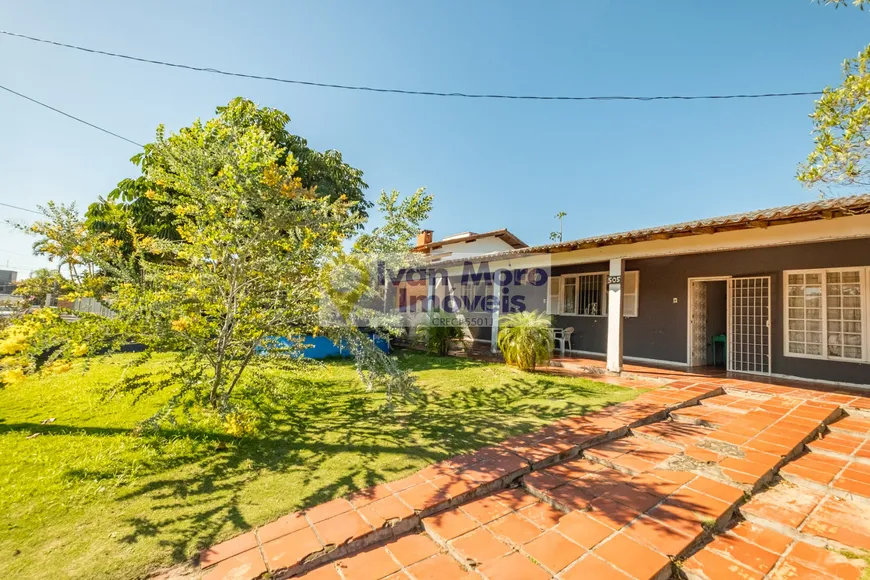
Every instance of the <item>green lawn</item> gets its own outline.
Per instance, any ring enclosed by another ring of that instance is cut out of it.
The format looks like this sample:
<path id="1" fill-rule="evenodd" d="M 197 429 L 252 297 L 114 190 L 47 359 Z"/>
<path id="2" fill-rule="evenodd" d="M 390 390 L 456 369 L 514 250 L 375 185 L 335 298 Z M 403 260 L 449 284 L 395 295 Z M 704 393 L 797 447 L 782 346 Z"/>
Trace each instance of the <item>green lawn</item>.
<path id="1" fill-rule="evenodd" d="M 431 462 L 500 441 L 511 435 L 529 431 L 564 416 L 580 414 L 635 397 L 636 392 L 586 380 L 525 373 L 499 365 L 414 354 L 402 355 L 403 363 L 416 372 L 426 399 L 414 405 L 403 404 L 391 415 L 380 411 L 384 396 L 366 392 L 349 363 L 329 362 L 320 369 L 276 381 L 277 403 L 263 409 L 271 425 L 255 436 L 235 440 L 199 425 L 182 423 L 145 437 L 131 433 L 137 422 L 151 415 L 166 396 L 155 396 L 133 405 L 128 398 L 102 402 L 99 388 L 117 378 L 128 355 L 115 355 L 83 372 L 80 366 L 63 375 L 30 380 L 0 389 L 0 578 L 30 579 L 43 578 L 141 578 L 154 569 L 183 562 L 202 548 L 285 514 L 379 482 L 400 478 Z M 50 416 L 57 420 L 48 426 L 39 423 Z M 158 370 L 161 359 L 148 363 Z"/>

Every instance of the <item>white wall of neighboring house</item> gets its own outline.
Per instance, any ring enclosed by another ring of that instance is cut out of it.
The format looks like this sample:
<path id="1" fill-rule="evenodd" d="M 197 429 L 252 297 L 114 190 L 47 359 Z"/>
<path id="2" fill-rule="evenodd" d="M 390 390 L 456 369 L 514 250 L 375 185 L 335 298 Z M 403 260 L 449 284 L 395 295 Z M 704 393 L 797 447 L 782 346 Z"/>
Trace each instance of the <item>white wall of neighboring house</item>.
<path id="1" fill-rule="evenodd" d="M 443 246 L 432 250 L 430 255 L 434 257 L 439 255 L 452 253 L 454 257 L 460 257 L 475 255 L 480 255 L 498 252 L 508 251 L 513 249 L 510 245 L 501 238 L 491 237 L 487 237 L 468 242 L 458 239 L 454 244 L 449 241 L 445 242 Z"/>
<path id="2" fill-rule="evenodd" d="M 5 303 L 18 303 L 23 301 L 24 297 L 16 295 L 8 294 L 0 294 L 0 304 Z"/>

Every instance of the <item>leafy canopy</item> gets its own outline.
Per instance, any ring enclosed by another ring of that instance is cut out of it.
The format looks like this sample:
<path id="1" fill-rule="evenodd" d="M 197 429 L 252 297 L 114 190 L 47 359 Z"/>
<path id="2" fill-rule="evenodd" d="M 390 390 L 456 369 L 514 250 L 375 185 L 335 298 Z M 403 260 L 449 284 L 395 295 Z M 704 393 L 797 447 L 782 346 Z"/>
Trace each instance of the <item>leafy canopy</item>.
<path id="1" fill-rule="evenodd" d="M 837 8 L 841 6 L 848 7 L 850 4 L 862 10 L 863 10 L 865 6 L 870 5 L 870 0 L 817 0 L 818 4 L 833 5 Z"/>
<path id="2" fill-rule="evenodd" d="M 238 130 L 257 129 L 275 146 L 276 164 L 285 165 L 291 159 L 300 186 L 315 195 L 333 202 L 340 200 L 354 204 L 352 210 L 364 219 L 371 205 L 365 198 L 366 185 L 362 171 L 345 163 L 340 152 L 333 150 L 321 152 L 310 148 L 305 138 L 288 132 L 289 116 L 280 110 L 258 106 L 250 100 L 238 97 L 216 110 L 218 117 L 225 126 Z M 135 251 L 130 227 L 139 234 L 151 237 L 174 240 L 181 239 L 177 229 L 174 197 L 185 194 L 168 182 L 156 183 L 152 176 L 169 168 L 167 158 L 160 143 L 151 143 L 130 160 L 142 170 L 142 175 L 134 179 L 125 179 L 105 198 L 91 204 L 87 212 L 87 224 L 89 229 L 95 232 L 107 233 L 121 244 L 121 256 L 129 258 Z M 145 254 L 149 259 L 158 260 L 160 256 Z"/>
<path id="3" fill-rule="evenodd" d="M 870 67 L 870 45 L 860 52 L 856 58 L 846 60 L 843 66 L 843 82 L 838 88 L 826 88 L 823 96 L 816 102 L 815 111 L 809 116 L 813 120 L 815 149 L 809 154 L 807 161 L 799 166 L 797 178 L 806 186 L 870 186 Z"/>

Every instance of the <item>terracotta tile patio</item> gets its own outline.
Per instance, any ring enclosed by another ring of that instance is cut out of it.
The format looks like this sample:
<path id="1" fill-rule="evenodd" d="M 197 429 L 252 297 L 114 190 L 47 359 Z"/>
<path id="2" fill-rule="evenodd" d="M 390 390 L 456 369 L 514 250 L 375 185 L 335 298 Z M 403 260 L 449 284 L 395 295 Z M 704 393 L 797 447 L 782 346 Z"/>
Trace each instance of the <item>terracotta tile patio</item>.
<path id="1" fill-rule="evenodd" d="M 746 578 L 861 578 L 870 548 L 870 396 L 800 384 L 629 367 L 632 377 L 606 378 L 634 387 L 655 388 L 634 400 L 591 415 L 564 419 L 537 432 L 429 466 L 414 475 L 295 513 L 202 552 L 203 578 L 242 580 L 261 578 L 411 579 L 480 578 L 492 580 L 551 578 L 666 579 L 676 572 L 691 580 Z"/>

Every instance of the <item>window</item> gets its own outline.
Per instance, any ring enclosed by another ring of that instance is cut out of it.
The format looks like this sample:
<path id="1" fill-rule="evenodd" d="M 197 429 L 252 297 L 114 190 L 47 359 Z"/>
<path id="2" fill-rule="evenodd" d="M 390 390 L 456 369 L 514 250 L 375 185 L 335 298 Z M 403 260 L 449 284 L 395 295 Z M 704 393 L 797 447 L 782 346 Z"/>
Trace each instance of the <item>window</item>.
<path id="1" fill-rule="evenodd" d="M 786 293 L 785 315 L 786 320 L 785 353 L 790 356 L 861 361 L 869 360 L 866 345 L 866 269 L 860 268 L 799 271 L 785 271 Z"/>
<path id="2" fill-rule="evenodd" d="M 562 286 L 560 277 L 556 276 L 549 276 L 548 283 L 549 288 L 548 292 L 547 309 L 547 314 L 559 314 L 560 310 L 561 296 Z"/>
<path id="3" fill-rule="evenodd" d="M 606 293 L 604 289 L 605 273 L 595 273 L 593 274 L 582 274 L 563 277 L 562 302 L 561 313 L 585 316 L 600 316 L 605 314 L 604 302 Z"/>
<path id="4" fill-rule="evenodd" d="M 482 279 L 476 282 L 469 280 L 464 283 L 459 283 L 456 289 L 455 295 L 460 298 L 462 305 L 462 309 L 471 312 L 485 312 L 487 303 L 487 297 L 493 294 L 492 287 L 492 282 Z"/>
<path id="5" fill-rule="evenodd" d="M 550 278 L 550 284 L 548 313 L 583 316 L 607 316 L 607 273 L 603 272 L 569 275 Z M 639 272 L 635 271 L 625 272 L 623 283 L 624 317 L 636 317 L 638 310 L 639 284 Z"/>
<path id="6" fill-rule="evenodd" d="M 577 282 L 578 278 L 573 276 L 564 278 L 564 281 L 562 295 L 563 298 L 561 312 L 565 314 L 577 314 Z"/>
<path id="7" fill-rule="evenodd" d="M 638 313 L 639 285 L 639 271 L 629 271 L 625 273 L 623 280 L 623 317 L 637 317 Z"/>

